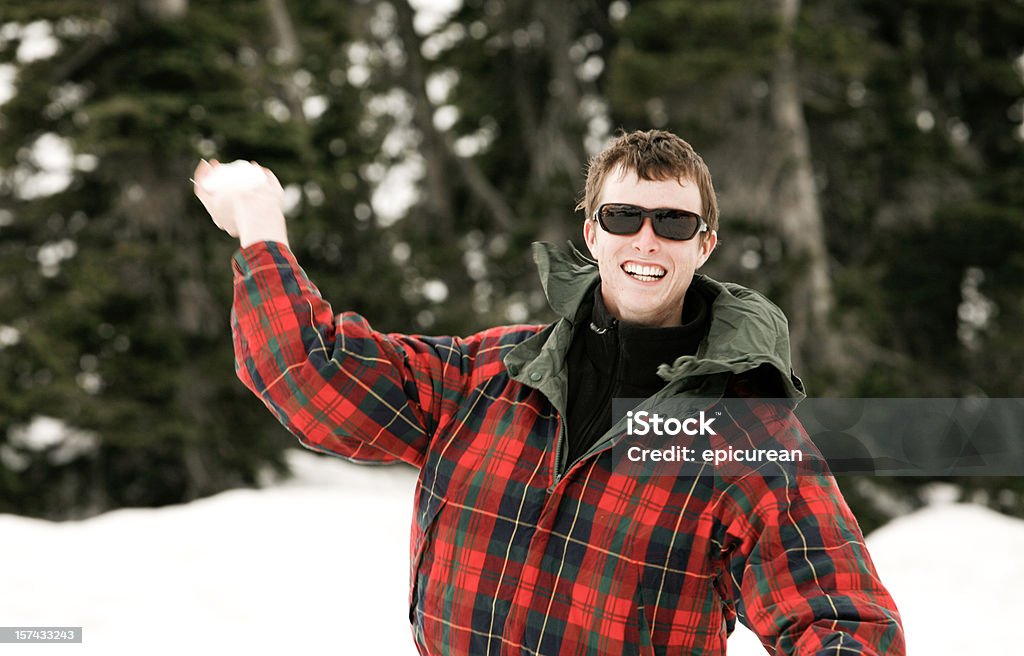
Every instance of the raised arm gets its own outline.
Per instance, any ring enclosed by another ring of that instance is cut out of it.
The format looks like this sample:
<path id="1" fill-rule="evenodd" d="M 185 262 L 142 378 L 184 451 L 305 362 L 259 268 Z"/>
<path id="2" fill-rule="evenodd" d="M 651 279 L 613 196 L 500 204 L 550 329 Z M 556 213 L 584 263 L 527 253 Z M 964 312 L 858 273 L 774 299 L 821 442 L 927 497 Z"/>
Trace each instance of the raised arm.
<path id="1" fill-rule="evenodd" d="M 219 228 L 240 239 L 242 248 L 234 257 L 234 298 L 232 320 L 237 375 L 305 446 L 359 461 L 386 462 L 400 460 L 419 466 L 432 433 L 458 405 L 467 379 L 469 358 L 464 356 L 461 340 L 450 338 L 424 338 L 378 333 L 358 314 L 348 313 L 336 316 L 290 252 L 281 204 L 281 186 L 271 172 L 264 168 L 265 181 L 246 188 L 225 186 L 212 191 L 203 185 L 219 165 L 202 162 L 195 171 L 196 193 Z"/>

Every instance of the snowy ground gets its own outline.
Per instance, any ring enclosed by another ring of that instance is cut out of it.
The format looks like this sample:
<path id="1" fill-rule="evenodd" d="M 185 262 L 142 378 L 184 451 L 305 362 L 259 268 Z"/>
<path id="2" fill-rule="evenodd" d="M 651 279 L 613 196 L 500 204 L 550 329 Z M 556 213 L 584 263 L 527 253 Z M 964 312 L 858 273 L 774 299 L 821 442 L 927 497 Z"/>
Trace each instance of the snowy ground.
<path id="1" fill-rule="evenodd" d="M 83 626 L 84 642 L 79 645 L 0 645 L 4 654 L 97 654 L 266 653 L 415 655 L 407 620 L 407 546 L 414 472 L 406 467 L 371 468 L 295 452 L 296 480 L 260 491 L 233 491 L 186 505 L 154 510 L 121 510 L 82 522 L 51 523 L 0 514 L 0 626 Z M 939 504 L 893 522 L 868 538 L 876 564 L 904 614 L 910 656 L 1011 653 L 1024 611 L 1024 523 L 972 505 Z M 730 641 L 730 656 L 765 654 L 751 635 L 738 632 Z"/>

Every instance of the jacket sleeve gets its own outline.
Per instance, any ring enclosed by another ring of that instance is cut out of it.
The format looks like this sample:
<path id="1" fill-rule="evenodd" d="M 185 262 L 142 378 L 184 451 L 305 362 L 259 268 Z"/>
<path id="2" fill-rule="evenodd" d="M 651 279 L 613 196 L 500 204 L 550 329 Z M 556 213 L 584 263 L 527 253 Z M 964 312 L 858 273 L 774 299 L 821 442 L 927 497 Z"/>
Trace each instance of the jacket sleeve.
<path id="1" fill-rule="evenodd" d="M 806 656 L 905 655 L 903 631 L 897 606 L 879 579 L 860 529 L 832 476 L 820 464 L 810 467 L 768 467 L 732 481 L 726 498 L 732 510 L 724 548 L 724 574 L 731 579 L 729 606 L 734 602 L 737 616 L 758 636 L 770 653 Z M 751 413 L 751 425 L 768 432 L 763 444 L 817 453 L 796 417 L 790 412 L 765 404 Z"/>
<path id="2" fill-rule="evenodd" d="M 429 338 L 376 332 L 359 314 L 346 313 L 336 316 L 285 245 L 274 242 L 260 242 L 238 252 L 233 259 L 234 293 L 231 321 L 238 377 L 306 447 L 359 461 L 384 462 L 399 460 L 418 466 L 422 463 L 430 436 L 455 409 L 466 385 L 469 358 L 463 353 L 461 341 L 455 338 Z"/>

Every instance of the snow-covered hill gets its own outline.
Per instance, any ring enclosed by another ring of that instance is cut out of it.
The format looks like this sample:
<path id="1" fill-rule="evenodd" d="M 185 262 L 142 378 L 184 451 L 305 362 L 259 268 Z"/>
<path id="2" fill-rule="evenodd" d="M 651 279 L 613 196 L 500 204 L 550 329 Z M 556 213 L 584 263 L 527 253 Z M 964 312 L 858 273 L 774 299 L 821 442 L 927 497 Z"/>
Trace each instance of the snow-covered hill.
<path id="1" fill-rule="evenodd" d="M 153 654 L 266 653 L 415 655 L 407 618 L 407 549 L 415 471 L 405 467 L 362 467 L 297 451 L 293 460 L 297 479 L 262 490 L 233 491 L 189 504 L 154 510 L 121 510 L 81 522 L 53 523 L 0 514 L 0 626 L 83 626 L 85 639 L 82 645 L 22 645 L 17 654 Z M 896 520 L 868 537 L 874 559 L 904 615 L 910 656 L 1017 653 L 1013 644 L 1024 609 L 1024 523 L 973 505 L 938 504 Z M 730 655 L 765 654 L 751 634 L 738 631 L 730 641 Z"/>

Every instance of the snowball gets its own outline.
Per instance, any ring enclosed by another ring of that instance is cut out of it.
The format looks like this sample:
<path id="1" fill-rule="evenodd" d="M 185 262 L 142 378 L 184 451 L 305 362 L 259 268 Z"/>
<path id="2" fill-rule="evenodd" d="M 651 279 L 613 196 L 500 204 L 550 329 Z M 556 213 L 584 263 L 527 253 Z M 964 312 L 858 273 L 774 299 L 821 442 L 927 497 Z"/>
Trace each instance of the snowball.
<path id="1" fill-rule="evenodd" d="M 237 160 L 231 163 L 218 165 L 202 181 L 203 188 L 208 192 L 217 192 L 227 190 L 254 190 L 267 183 L 267 178 L 261 167 L 245 160 Z"/>

